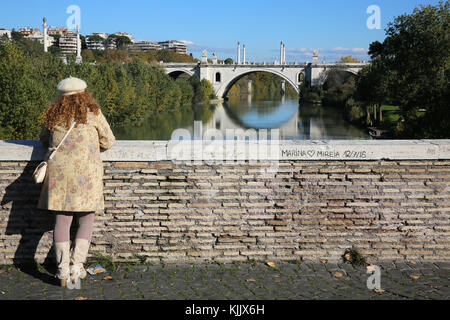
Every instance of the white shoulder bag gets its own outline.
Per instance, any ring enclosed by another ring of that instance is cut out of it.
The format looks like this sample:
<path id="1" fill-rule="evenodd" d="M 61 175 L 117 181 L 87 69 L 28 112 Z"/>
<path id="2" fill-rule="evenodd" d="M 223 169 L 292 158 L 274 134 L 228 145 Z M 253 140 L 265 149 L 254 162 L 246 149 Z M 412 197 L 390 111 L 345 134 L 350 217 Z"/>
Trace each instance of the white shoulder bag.
<path id="1" fill-rule="evenodd" d="M 37 167 L 32 175 L 35 182 L 35 183 L 39 184 L 43 182 L 45 178 L 47 170 L 48 165 L 47 161 L 53 159 L 54 155 L 56 152 L 60 147 L 68 136 L 76 124 L 76 122 L 73 122 L 72 126 L 70 128 L 66 133 L 65 135 L 56 148 L 53 148 L 53 150 L 48 158 L 48 160 L 40 163 Z"/>

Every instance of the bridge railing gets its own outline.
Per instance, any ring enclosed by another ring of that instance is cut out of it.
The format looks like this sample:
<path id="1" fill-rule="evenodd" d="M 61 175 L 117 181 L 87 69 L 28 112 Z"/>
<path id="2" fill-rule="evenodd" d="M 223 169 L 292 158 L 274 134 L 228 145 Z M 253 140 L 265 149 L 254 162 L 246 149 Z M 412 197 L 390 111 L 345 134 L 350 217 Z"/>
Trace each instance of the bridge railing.
<path id="1" fill-rule="evenodd" d="M 370 63 L 368 62 L 349 63 L 331 62 L 321 62 L 317 63 L 305 62 L 301 63 L 297 62 L 288 62 L 283 64 L 268 62 L 251 62 L 236 64 L 238 63 L 228 64 L 223 63 L 225 62 L 217 63 L 170 63 L 165 63 L 161 61 L 160 64 L 168 67 L 172 67 L 189 66 L 193 67 L 198 65 L 211 66 L 236 67 L 236 66 L 241 67 L 261 66 L 268 67 L 281 67 L 279 66 L 300 67 L 310 66 L 313 67 L 338 67 L 340 66 L 350 68 L 360 68 Z"/>

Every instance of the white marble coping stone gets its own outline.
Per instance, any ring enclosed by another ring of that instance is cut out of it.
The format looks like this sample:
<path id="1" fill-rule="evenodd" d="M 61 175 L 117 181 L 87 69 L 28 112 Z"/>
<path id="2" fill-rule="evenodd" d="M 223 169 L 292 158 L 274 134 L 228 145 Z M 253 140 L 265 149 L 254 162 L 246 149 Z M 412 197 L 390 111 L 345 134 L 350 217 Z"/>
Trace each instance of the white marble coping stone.
<path id="1" fill-rule="evenodd" d="M 450 159 L 450 140 L 332 140 L 328 141 L 318 140 L 301 141 L 297 140 L 270 141 L 235 141 L 231 140 L 203 141 L 199 140 L 179 141 L 128 141 L 122 140 L 117 142 L 110 150 L 102 153 L 102 161 L 156 161 L 179 160 L 183 161 L 196 160 L 214 161 L 223 160 L 255 160 L 259 161 L 276 160 L 356 160 L 360 161 L 369 160 L 441 160 Z M 0 161 L 42 161 L 46 152 L 39 141 L 26 140 L 22 141 L 10 141 L 0 140 Z"/>

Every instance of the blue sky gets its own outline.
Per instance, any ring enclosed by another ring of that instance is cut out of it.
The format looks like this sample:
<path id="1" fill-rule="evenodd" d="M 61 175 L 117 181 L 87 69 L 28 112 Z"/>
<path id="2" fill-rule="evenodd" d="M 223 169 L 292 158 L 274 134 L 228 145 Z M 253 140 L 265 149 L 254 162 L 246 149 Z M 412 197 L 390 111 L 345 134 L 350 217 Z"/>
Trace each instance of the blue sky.
<path id="1" fill-rule="evenodd" d="M 173 39 L 184 40 L 189 44 L 188 49 L 196 57 L 200 57 L 202 49 L 207 49 L 209 57 L 215 51 L 220 59 L 236 58 L 236 46 L 238 41 L 246 46 L 247 61 L 269 62 L 279 59 L 280 40 L 286 44 L 288 62 L 297 62 L 311 61 L 312 49 L 319 49 L 320 60 L 333 61 L 338 60 L 340 56 L 350 54 L 361 59 L 368 59 L 367 50 L 370 43 L 376 40 L 382 41 L 385 36 L 384 28 L 396 16 L 411 12 L 418 5 L 438 4 L 439 0 L 308 0 L 229 0 L 225 1 L 209 0 L 126 0 L 42 0 L 38 1 L 24 0 L 3 1 L 0 7 L 0 28 L 16 28 L 28 26 L 41 28 L 43 16 L 47 17 L 49 26 L 65 26 L 68 18 L 67 8 L 71 5 L 79 5 L 81 12 L 81 33 L 85 35 L 94 32 L 113 33 L 119 31 L 132 33 L 135 39 L 157 41 Z M 366 12 L 369 5 L 377 5 L 381 12 L 381 30 L 367 28 L 366 22 L 370 15 Z"/>

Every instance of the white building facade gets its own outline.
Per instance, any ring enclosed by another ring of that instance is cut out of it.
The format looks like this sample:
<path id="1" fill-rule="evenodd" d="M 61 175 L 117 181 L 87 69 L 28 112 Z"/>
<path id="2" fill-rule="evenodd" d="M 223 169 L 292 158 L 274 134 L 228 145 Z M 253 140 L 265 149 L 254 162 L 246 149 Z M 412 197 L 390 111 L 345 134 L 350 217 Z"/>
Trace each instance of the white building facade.
<path id="1" fill-rule="evenodd" d="M 71 34 L 73 35 L 66 34 L 66 35 L 61 36 L 59 40 L 59 46 L 61 50 L 61 54 L 65 55 L 72 54 L 76 54 L 77 52 L 77 39 L 76 35 Z"/>
<path id="2" fill-rule="evenodd" d="M 104 33 L 92 33 L 86 37 L 86 45 L 88 49 L 93 50 L 99 50 L 103 51 L 107 48 L 107 44 L 108 34 Z"/>
<path id="3" fill-rule="evenodd" d="M 139 41 L 129 46 L 129 48 L 130 50 L 135 52 L 153 50 L 161 50 L 162 48 L 160 44 L 156 42 L 146 41 Z"/>
<path id="4" fill-rule="evenodd" d="M 7 38 L 10 39 L 11 39 L 11 31 L 8 29 L 6 29 L 0 28 L 0 38 L 2 38 L 6 35 Z"/>
<path id="5" fill-rule="evenodd" d="M 167 50 L 168 50 L 183 54 L 187 54 L 187 47 L 185 43 L 180 41 L 174 40 L 167 40 L 169 41 L 158 42 L 162 49 Z"/>

